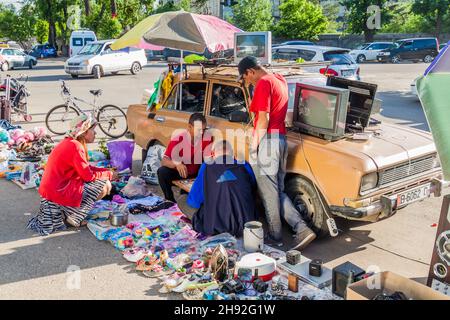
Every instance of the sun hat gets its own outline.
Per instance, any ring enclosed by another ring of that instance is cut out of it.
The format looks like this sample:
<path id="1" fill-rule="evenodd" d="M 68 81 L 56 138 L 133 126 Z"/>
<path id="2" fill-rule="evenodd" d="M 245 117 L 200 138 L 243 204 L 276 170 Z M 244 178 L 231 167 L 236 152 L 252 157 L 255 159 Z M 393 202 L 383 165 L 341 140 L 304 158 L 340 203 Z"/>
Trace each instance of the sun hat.
<path id="1" fill-rule="evenodd" d="M 97 124 L 97 121 L 89 114 L 84 114 L 84 113 L 71 120 L 69 132 L 68 130 L 67 135 L 75 139 L 76 139 L 81 135 Z"/>

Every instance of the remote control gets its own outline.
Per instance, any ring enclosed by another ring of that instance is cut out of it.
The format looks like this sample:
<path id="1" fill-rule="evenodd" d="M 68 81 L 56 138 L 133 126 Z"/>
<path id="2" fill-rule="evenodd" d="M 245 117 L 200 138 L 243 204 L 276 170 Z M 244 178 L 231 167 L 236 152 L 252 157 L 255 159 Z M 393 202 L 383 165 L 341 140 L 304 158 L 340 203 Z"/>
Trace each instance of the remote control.
<path id="1" fill-rule="evenodd" d="M 336 223 L 334 219 L 332 218 L 330 218 L 326 220 L 330 235 L 333 237 L 336 237 L 338 235 L 338 231 Z"/>

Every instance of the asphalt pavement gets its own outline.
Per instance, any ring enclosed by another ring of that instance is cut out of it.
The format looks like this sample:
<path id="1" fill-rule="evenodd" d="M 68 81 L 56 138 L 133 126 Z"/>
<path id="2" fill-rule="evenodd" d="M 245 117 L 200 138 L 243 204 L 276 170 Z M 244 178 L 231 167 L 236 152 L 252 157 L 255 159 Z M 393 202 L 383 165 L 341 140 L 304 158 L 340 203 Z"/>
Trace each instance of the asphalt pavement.
<path id="1" fill-rule="evenodd" d="M 97 240 L 86 228 L 58 233 L 45 237 L 40 237 L 25 229 L 26 223 L 39 207 L 39 198 L 36 190 L 23 190 L 9 182 L 0 179 L 0 299 L 157 299 L 178 298 L 158 293 L 157 281 L 138 275 L 109 243 Z M 433 225 L 438 222 L 442 198 L 431 198 L 409 206 L 390 218 L 376 223 L 365 223 L 337 220 L 338 228 L 342 231 L 338 237 L 316 240 L 302 254 L 309 258 L 321 258 L 327 267 L 333 267 L 348 260 L 364 268 L 372 266 L 424 282 L 428 272 L 436 229 Z M 7 72 L 13 75 L 23 73 L 29 76 L 28 88 L 31 93 L 29 100 L 33 122 L 23 126 L 27 128 L 38 125 L 43 126 L 45 113 L 52 107 L 61 103 L 59 79 L 64 79 L 75 95 L 88 100 L 92 98 L 88 91 L 92 89 L 103 89 L 102 102 L 115 104 L 125 108 L 130 104 L 140 103 L 144 89 L 151 87 L 165 65 L 155 64 L 147 66 L 138 76 L 125 72 L 97 80 L 90 78 L 72 79 L 65 74 L 60 60 L 40 60 L 36 68 L 32 70 L 25 69 Z M 410 94 L 410 83 L 427 68 L 425 63 L 392 65 L 386 64 L 368 63 L 361 66 L 362 81 L 377 83 L 379 87 L 379 98 L 384 99 L 383 110 L 379 116 L 382 120 L 425 130 L 429 130 L 418 99 Z M 140 148 L 136 147 L 134 155 L 133 171 L 137 174 L 140 170 Z M 179 201 L 181 208 L 185 208 L 182 196 Z M 291 234 L 286 232 L 287 242 Z M 152 189 L 159 194 L 158 188 Z"/>

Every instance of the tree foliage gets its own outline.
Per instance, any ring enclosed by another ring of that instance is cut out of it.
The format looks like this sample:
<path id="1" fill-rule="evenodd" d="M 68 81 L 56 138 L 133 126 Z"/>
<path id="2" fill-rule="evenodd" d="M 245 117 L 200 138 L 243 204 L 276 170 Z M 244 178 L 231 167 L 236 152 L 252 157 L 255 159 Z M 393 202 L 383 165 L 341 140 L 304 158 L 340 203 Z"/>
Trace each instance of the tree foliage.
<path id="1" fill-rule="evenodd" d="M 318 34 L 325 32 L 327 30 L 328 22 L 322 11 L 321 6 L 307 0 L 287 0 L 282 2 L 279 8 L 282 17 L 275 27 L 276 34 L 280 36 L 292 39 L 298 39 L 313 40 L 317 38 Z"/>
<path id="2" fill-rule="evenodd" d="M 386 4 L 389 0 L 341 0 L 341 5 L 345 6 L 349 12 L 347 19 L 347 25 L 346 32 L 355 34 L 359 34 L 363 33 L 365 36 L 365 42 L 372 42 L 375 34 L 380 30 L 369 24 L 374 17 L 374 12 L 368 12 L 368 8 L 372 6 L 377 6 L 379 9 L 380 17 L 380 27 L 388 22 L 390 18 L 389 10 Z"/>
<path id="3" fill-rule="evenodd" d="M 421 16 L 424 18 L 430 31 L 436 36 L 440 36 L 441 32 L 449 27 L 448 23 L 450 23 L 450 2 L 447 0 L 415 0 L 412 5 L 411 10 L 412 12 Z"/>
<path id="4" fill-rule="evenodd" d="M 272 29 L 273 25 L 272 8 L 272 4 L 270 0 L 239 0 L 232 8 L 233 16 L 230 22 L 237 26 L 239 28 L 245 31 L 267 31 Z"/>

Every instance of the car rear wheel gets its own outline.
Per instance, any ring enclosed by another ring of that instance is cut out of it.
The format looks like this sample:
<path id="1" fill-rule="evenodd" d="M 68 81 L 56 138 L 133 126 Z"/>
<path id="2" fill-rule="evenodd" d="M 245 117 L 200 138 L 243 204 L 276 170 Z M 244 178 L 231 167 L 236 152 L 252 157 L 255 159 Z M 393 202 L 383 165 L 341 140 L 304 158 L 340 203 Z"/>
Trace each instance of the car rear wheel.
<path id="1" fill-rule="evenodd" d="M 1 66 L 1 70 L 5 72 L 9 70 L 9 66 L 8 62 L 4 62 Z"/>
<path id="2" fill-rule="evenodd" d="M 424 62 L 427 63 L 431 63 L 434 59 L 434 57 L 430 55 L 426 55 L 423 59 Z"/>
<path id="3" fill-rule="evenodd" d="M 320 194 L 318 194 L 311 182 L 299 176 L 296 176 L 289 179 L 286 184 L 286 193 L 309 227 L 313 229 L 317 236 L 321 237 L 325 236 L 329 233 L 326 221 L 328 217 L 327 212 L 330 216 L 329 210 L 324 201 Z M 321 205 L 323 201 L 325 208 Z"/>
<path id="4" fill-rule="evenodd" d="M 93 72 L 94 78 L 99 79 L 100 79 L 102 75 L 102 71 L 100 66 L 97 65 L 93 67 Z"/>
<path id="5" fill-rule="evenodd" d="M 396 55 L 391 58 L 391 62 L 395 64 L 399 63 L 400 61 L 401 60 L 399 55 Z"/>
<path id="6" fill-rule="evenodd" d="M 141 71 L 141 66 L 138 62 L 134 62 L 131 67 L 130 72 L 134 75 L 135 75 Z"/>
<path id="7" fill-rule="evenodd" d="M 362 63 L 366 61 L 366 56 L 362 54 L 361 54 L 357 56 L 357 61 L 358 63 Z"/>

